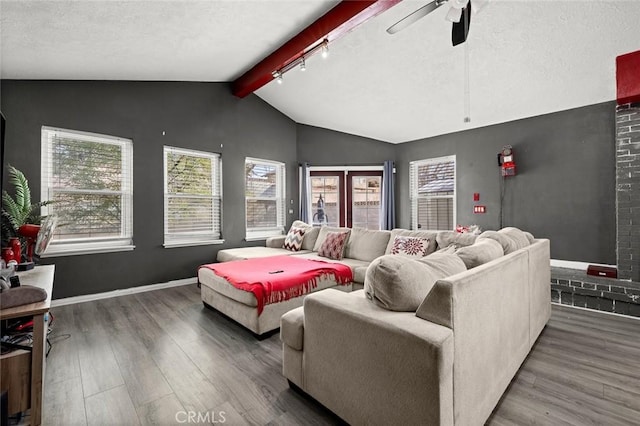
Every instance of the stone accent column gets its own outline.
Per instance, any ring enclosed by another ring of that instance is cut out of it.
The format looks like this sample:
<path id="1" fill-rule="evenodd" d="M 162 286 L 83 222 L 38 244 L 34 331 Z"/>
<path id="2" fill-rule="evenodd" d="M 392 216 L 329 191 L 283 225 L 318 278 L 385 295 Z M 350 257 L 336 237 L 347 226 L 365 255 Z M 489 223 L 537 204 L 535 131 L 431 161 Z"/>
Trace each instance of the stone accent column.
<path id="1" fill-rule="evenodd" d="M 616 187 L 617 221 L 617 256 L 618 278 L 640 282 L 640 103 L 631 103 L 618 106 L 616 112 L 617 128 L 616 145 Z"/>

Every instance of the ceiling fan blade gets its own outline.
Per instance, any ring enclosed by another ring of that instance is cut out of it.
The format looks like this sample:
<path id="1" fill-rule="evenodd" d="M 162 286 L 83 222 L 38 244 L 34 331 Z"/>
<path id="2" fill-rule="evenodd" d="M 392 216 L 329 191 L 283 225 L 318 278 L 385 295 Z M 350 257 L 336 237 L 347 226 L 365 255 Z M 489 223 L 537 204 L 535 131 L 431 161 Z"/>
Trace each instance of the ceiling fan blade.
<path id="1" fill-rule="evenodd" d="M 466 7 L 462 10 L 462 14 L 461 18 L 459 22 L 454 22 L 452 30 L 452 43 L 454 47 L 466 41 L 468 34 L 471 21 L 471 2 L 469 2 Z"/>
<path id="2" fill-rule="evenodd" d="M 386 30 L 388 34 L 394 34 L 404 29 L 419 20 L 433 11 L 445 3 L 446 0 L 436 0 L 418 9 L 393 25 Z"/>

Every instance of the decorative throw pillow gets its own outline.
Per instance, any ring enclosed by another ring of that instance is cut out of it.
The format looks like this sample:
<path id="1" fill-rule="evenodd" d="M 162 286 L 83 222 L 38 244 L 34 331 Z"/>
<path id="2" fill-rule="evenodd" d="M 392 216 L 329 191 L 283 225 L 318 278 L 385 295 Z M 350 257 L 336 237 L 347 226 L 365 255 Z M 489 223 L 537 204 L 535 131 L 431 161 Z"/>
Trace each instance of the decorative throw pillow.
<path id="1" fill-rule="evenodd" d="M 303 240 L 301 250 L 313 250 L 314 247 L 319 234 L 320 228 L 318 227 L 314 227 L 311 225 L 299 220 L 293 221 L 292 227 L 300 228 L 304 228 L 305 232 Z"/>
<path id="2" fill-rule="evenodd" d="M 289 231 L 287 235 L 283 244 L 283 248 L 292 251 L 296 252 L 301 250 L 302 245 L 304 236 L 306 229 L 301 227 L 296 227 L 292 226 Z"/>
<path id="3" fill-rule="evenodd" d="M 327 235 L 318 251 L 318 255 L 324 257 L 336 260 L 341 260 L 343 257 L 344 250 L 349 234 L 348 232 L 328 232 Z"/>
<path id="4" fill-rule="evenodd" d="M 395 236 L 391 250 L 391 254 L 396 255 L 401 255 L 413 258 L 422 258 L 428 254 L 429 242 L 430 240 L 425 238 L 404 236 Z"/>
<path id="5" fill-rule="evenodd" d="M 415 237 L 427 239 L 429 240 L 428 249 L 426 255 L 428 255 L 436 251 L 436 241 L 437 231 L 415 231 L 396 228 L 391 231 L 391 235 L 384 254 L 391 254 L 391 250 L 393 246 L 396 236 L 409 237 Z"/>

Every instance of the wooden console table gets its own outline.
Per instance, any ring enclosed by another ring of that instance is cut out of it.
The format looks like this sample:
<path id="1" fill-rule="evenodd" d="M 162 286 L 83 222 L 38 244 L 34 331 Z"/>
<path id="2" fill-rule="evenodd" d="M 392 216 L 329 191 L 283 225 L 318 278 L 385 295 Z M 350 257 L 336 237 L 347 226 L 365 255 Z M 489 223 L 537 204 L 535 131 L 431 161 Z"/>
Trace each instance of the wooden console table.
<path id="1" fill-rule="evenodd" d="M 52 292 L 55 268 L 53 264 L 45 266 L 39 266 L 32 270 L 18 273 L 22 285 L 29 285 L 43 288 L 47 293 L 47 299 L 41 302 L 18 306 L 0 311 L 0 320 L 33 316 L 33 346 L 31 351 L 18 349 L 0 356 L 1 387 L 3 391 L 8 390 L 9 402 L 9 414 L 13 415 L 31 409 L 29 423 L 36 426 L 42 423 L 43 389 L 45 366 L 45 346 Z"/>

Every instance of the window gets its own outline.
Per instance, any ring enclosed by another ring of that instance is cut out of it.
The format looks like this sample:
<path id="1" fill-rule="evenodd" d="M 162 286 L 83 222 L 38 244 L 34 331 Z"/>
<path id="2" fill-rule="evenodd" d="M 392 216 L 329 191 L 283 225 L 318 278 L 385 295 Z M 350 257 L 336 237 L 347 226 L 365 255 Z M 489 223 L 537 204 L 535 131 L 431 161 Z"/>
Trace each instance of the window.
<path id="1" fill-rule="evenodd" d="M 164 151 L 164 247 L 175 247 L 221 243 L 222 200 L 221 187 L 221 159 L 219 154 L 209 153 L 165 146 Z"/>
<path id="2" fill-rule="evenodd" d="M 425 160 L 410 162 L 411 225 L 413 229 L 442 230 L 453 230 L 456 219 L 456 202 L 455 197 L 456 189 L 455 156 L 450 156 Z"/>
<path id="3" fill-rule="evenodd" d="M 133 249 L 132 240 L 133 233 L 132 228 L 133 195 L 132 174 L 132 141 L 128 139 L 70 130 L 42 127 L 41 180 L 41 199 L 55 202 L 42 209 L 42 215 L 53 214 L 58 215 L 58 225 L 46 255 L 68 255 Z"/>
<path id="4" fill-rule="evenodd" d="M 249 158 L 245 159 L 245 188 L 246 210 L 246 240 L 263 239 L 270 236 L 283 235 L 285 227 L 285 163 Z"/>
<path id="5" fill-rule="evenodd" d="M 382 170 L 369 170 L 359 167 L 349 167 L 333 169 L 328 167 L 324 170 L 316 170 L 310 171 L 310 203 L 311 221 L 314 226 L 337 226 L 358 227 L 373 230 L 380 230 L 381 198 Z"/>

